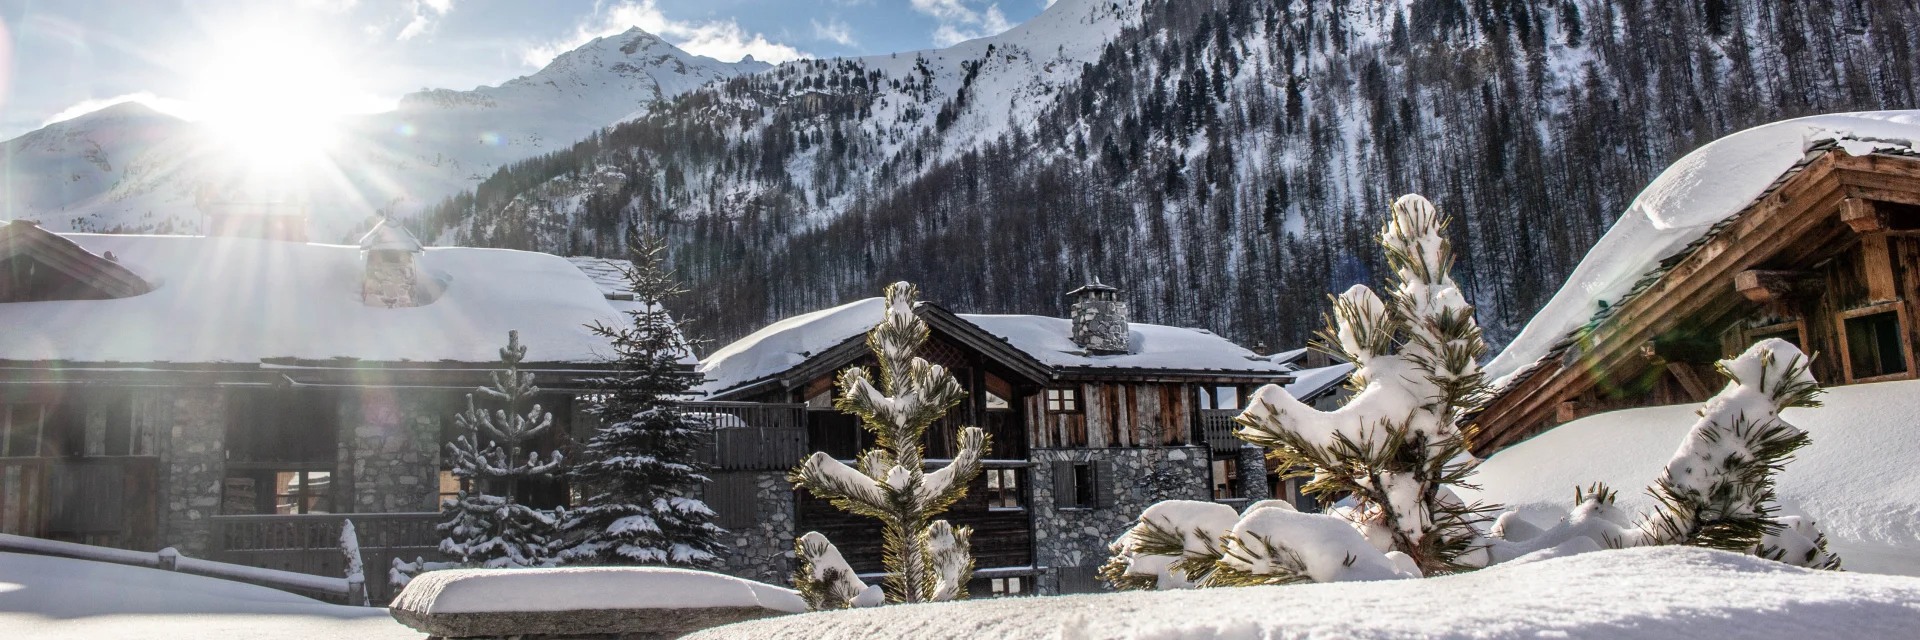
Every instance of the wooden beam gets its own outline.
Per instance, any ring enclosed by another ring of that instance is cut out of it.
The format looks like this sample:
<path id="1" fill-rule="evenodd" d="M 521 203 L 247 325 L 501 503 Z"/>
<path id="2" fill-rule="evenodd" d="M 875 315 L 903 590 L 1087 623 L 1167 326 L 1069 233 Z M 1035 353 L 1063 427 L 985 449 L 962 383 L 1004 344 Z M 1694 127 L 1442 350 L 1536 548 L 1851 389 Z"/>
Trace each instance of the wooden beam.
<path id="1" fill-rule="evenodd" d="M 1886 218 L 1870 200 L 1849 197 L 1843 200 L 1841 214 L 1841 219 L 1856 232 L 1862 234 L 1869 234 L 1887 231 L 1888 227 Z"/>
<path id="2" fill-rule="evenodd" d="M 1893 300 L 1898 297 L 1888 241 L 1885 234 L 1875 233 L 1862 236 L 1862 254 L 1861 267 L 1867 286 L 1870 300 L 1876 302 Z"/>
<path id="3" fill-rule="evenodd" d="M 1781 303 L 1818 296 L 1825 286 L 1818 274 L 1796 271 L 1770 270 L 1745 270 L 1734 275 L 1734 288 L 1749 300 L 1762 304 Z"/>
<path id="4" fill-rule="evenodd" d="M 1670 362 L 1666 366 L 1667 370 L 1671 373 L 1692 398 L 1696 402 L 1704 401 L 1712 396 L 1711 389 L 1700 377 L 1688 363 Z"/>

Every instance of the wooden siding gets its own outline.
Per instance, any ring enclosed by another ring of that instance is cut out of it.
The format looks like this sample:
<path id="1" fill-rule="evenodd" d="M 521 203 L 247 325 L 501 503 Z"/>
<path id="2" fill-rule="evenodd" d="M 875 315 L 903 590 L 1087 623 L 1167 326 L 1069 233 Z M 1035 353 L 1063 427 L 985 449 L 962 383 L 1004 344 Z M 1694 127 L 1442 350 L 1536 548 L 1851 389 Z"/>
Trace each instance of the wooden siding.
<path id="1" fill-rule="evenodd" d="M 147 455 L 85 458 L 0 458 L 0 533 L 4 533 L 101 546 L 141 550 L 153 549 L 157 543 L 158 459 Z"/>
<path id="2" fill-rule="evenodd" d="M 973 527 L 972 553 L 978 569 L 1030 566 L 1033 561 L 1033 548 L 1028 509 L 990 509 L 987 505 L 986 475 L 982 473 L 970 484 L 967 495 L 938 517 L 947 520 L 954 525 Z M 877 520 L 837 510 L 827 501 L 816 498 L 801 490 L 796 501 L 796 522 L 799 531 L 818 531 L 833 542 L 857 573 L 873 573 L 882 571 L 882 543 L 881 528 Z M 1022 472 L 1021 504 L 1030 506 L 1032 473 Z"/>
<path id="3" fill-rule="evenodd" d="M 1079 412 L 1046 412 L 1044 393 L 1027 398 L 1025 404 L 1030 439 L 1034 446 L 1045 448 L 1085 447 L 1090 448 L 1184 445 L 1192 442 L 1194 418 L 1191 386 L 1182 383 L 1142 382 L 1083 382 L 1072 385 L 1079 391 Z"/>

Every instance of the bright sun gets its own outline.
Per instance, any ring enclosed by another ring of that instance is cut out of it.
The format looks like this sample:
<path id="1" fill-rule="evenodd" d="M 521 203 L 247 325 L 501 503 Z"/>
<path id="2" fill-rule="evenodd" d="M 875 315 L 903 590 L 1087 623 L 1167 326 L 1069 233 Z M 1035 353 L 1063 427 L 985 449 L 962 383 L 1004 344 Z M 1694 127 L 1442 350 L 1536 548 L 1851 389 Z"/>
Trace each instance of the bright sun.
<path id="1" fill-rule="evenodd" d="M 275 171 L 294 169 L 323 158 L 339 137 L 341 116 L 353 111 L 352 96 L 361 95 L 333 49 L 312 38 L 250 29 L 250 34 L 215 43 L 196 74 L 191 101 L 198 107 L 201 122 L 214 132 L 228 153 L 251 169 Z"/>

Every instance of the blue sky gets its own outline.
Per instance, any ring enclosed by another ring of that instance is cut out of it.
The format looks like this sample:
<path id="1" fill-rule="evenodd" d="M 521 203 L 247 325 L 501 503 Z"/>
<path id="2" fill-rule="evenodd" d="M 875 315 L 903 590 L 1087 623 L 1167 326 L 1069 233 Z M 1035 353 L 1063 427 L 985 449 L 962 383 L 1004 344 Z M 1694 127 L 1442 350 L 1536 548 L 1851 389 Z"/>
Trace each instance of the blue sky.
<path id="1" fill-rule="evenodd" d="M 391 106 L 402 94 L 425 87 L 467 89 L 532 73 L 554 55 L 596 37 L 639 25 L 692 52 L 730 61 L 749 54 L 766 61 L 882 53 L 930 48 L 995 33 L 1039 14 L 1047 0 L 255 0 L 0 0 L 0 139 L 8 139 L 49 122 L 132 97 L 191 118 L 197 109 L 195 84 L 208 68 L 235 57 L 312 56 L 352 79 L 339 107 L 351 111 L 377 111 Z"/>

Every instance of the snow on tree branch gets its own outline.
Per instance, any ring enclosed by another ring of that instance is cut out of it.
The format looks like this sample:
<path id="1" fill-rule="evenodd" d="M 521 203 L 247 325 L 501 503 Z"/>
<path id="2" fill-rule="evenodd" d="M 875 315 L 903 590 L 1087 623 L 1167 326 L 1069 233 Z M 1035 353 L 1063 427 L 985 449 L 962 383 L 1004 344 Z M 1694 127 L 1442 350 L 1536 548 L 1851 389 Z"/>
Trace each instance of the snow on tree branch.
<path id="1" fill-rule="evenodd" d="M 927 474 L 922 439 L 928 426 L 960 402 L 966 392 L 946 369 L 917 356 L 930 331 L 913 310 L 918 291 L 909 283 L 899 282 L 887 287 L 885 314 L 866 339 L 879 364 L 879 386 L 868 369 L 852 367 L 839 375 L 836 408 L 861 417 L 862 426 L 875 434 L 877 447 L 862 453 L 855 468 L 816 451 L 789 475 L 795 483 L 846 511 L 879 519 L 883 526 L 883 561 L 888 570 L 886 595 L 891 602 L 923 602 L 966 598 L 965 584 L 971 576 L 970 529 L 930 520 L 965 495 L 967 486 L 979 473 L 990 441 L 982 429 L 967 426 L 958 434 L 954 459 L 943 468 Z M 802 574 L 795 581 L 818 579 Z"/>

